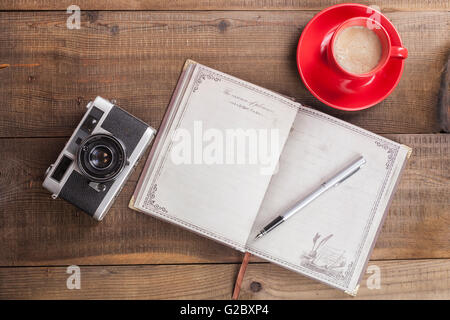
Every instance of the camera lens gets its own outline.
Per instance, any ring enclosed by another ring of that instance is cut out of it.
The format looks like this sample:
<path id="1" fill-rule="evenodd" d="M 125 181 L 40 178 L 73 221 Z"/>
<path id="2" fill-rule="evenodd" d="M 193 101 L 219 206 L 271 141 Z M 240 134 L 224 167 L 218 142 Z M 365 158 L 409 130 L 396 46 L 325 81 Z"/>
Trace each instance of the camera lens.
<path id="1" fill-rule="evenodd" d="M 121 142 L 112 136 L 105 134 L 97 134 L 90 136 L 81 142 L 77 157 L 78 162 L 78 166 L 83 174 L 85 174 L 91 181 L 100 182 L 104 182 L 115 179 L 117 176 L 123 169 L 126 163 L 126 155 L 125 150 Z"/>
<path id="2" fill-rule="evenodd" d="M 91 151 L 89 155 L 89 160 L 92 166 L 100 170 L 108 168 L 111 165 L 112 161 L 113 154 L 111 150 L 107 147 L 105 146 L 95 146 Z"/>

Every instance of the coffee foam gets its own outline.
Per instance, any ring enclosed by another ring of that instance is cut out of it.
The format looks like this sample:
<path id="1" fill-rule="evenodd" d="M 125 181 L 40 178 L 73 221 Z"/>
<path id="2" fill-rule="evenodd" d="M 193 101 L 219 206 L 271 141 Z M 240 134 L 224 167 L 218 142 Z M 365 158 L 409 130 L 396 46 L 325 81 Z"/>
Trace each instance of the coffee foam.
<path id="1" fill-rule="evenodd" d="M 374 31 L 362 26 L 352 26 L 342 30 L 337 36 L 334 43 L 334 56 L 340 66 L 347 71 L 356 74 L 362 74 L 367 73 L 374 69 L 378 64 L 382 55 L 382 46 L 380 40 Z"/>

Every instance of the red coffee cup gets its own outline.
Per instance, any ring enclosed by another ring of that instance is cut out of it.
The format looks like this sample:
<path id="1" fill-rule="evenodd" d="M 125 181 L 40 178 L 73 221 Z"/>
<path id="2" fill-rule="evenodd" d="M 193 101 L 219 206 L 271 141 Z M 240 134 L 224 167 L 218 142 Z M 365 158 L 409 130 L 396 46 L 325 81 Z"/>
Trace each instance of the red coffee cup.
<path id="1" fill-rule="evenodd" d="M 408 55 L 408 51 L 405 47 L 397 46 L 393 46 L 388 33 L 382 25 L 373 19 L 365 17 L 355 17 L 345 21 L 338 26 L 334 32 L 329 43 L 327 50 L 328 61 L 333 68 L 348 78 L 353 79 L 366 79 L 371 77 L 386 66 L 389 59 L 406 59 Z M 373 69 L 366 73 L 360 74 L 353 73 L 346 70 L 339 64 L 335 57 L 335 42 L 339 34 L 345 29 L 353 26 L 360 26 L 365 27 L 373 31 L 379 38 L 382 48 L 382 53 L 379 62 Z"/>

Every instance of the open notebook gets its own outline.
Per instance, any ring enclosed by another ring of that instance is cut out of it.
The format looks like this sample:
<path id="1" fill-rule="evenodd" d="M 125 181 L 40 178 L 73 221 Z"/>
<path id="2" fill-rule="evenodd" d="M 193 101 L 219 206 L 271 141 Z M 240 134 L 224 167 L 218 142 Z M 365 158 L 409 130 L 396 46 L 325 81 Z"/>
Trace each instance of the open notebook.
<path id="1" fill-rule="evenodd" d="M 187 60 L 130 204 L 131 208 L 167 220 L 242 251 L 250 253 L 350 293 L 355 294 L 402 170 L 412 149 L 325 114 L 306 107 L 283 96 L 194 62 Z M 261 239 L 253 240 L 257 233 L 268 223 L 360 155 L 366 158 L 366 165 L 349 179 L 322 195 L 297 214 Z M 240 149 L 236 132 L 248 134 L 247 149 Z M 258 159 L 251 159 L 257 149 Z"/>

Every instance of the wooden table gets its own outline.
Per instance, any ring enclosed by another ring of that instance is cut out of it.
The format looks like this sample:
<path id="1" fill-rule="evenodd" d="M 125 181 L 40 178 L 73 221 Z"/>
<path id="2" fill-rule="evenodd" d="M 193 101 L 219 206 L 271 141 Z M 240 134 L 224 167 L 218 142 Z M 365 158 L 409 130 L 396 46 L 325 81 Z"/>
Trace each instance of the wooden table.
<path id="1" fill-rule="evenodd" d="M 145 299 L 166 298 L 230 298 L 242 255 L 236 251 L 174 226 L 128 209 L 127 205 L 141 170 L 135 172 L 106 218 L 100 224 L 62 200 L 53 201 L 41 185 L 46 168 L 53 162 L 84 113 L 86 103 L 97 95 L 116 99 L 118 104 L 155 127 L 159 126 L 183 63 L 188 58 L 297 99 L 320 110 L 410 146 L 414 149 L 369 264 L 379 266 L 381 273 L 381 289 L 368 289 L 366 273 L 356 298 L 261 260 L 252 259 L 244 279 L 240 298 L 310 299 L 323 298 L 356 299 L 450 298 L 450 135 L 441 132 L 438 102 L 440 83 L 450 46 L 450 1 L 392 0 L 362 2 L 378 5 L 398 29 L 409 53 L 404 74 L 397 88 L 385 101 L 368 110 L 351 113 L 334 110 L 322 104 L 305 89 L 296 71 L 295 52 L 298 39 L 304 26 L 320 10 L 339 1 L 254 0 L 250 1 L 147 0 L 137 1 L 79 0 L 75 2 L 81 9 L 81 30 L 66 28 L 68 0 L 1 0 L 0 5 L 0 64 L 11 65 L 0 72 L 0 298 L 52 299 L 131 298 Z M 81 269 L 81 290 L 68 290 L 66 286 L 68 265 L 78 265 Z"/>

